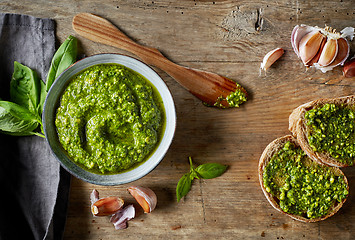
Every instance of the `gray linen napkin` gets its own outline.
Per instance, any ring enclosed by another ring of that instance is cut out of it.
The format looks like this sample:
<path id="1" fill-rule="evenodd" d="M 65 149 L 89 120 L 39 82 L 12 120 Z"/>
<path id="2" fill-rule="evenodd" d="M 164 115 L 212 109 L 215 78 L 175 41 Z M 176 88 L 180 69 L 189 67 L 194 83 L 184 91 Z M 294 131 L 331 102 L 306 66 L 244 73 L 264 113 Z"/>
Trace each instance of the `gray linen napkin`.
<path id="1" fill-rule="evenodd" d="M 70 180 L 70 175 L 62 169 L 57 161 L 52 155 L 49 147 L 45 140 L 39 137 L 16 137 L 0 134 L 0 186 L 1 192 L 0 203 L 1 208 L 0 219 L 0 239 L 62 239 L 66 217 Z M 9 85 L 13 71 L 13 64 L 15 60 L 37 71 L 41 78 L 45 80 L 52 57 L 55 51 L 55 22 L 50 19 L 42 19 L 24 15 L 0 13 L 0 99 L 9 101 Z"/>

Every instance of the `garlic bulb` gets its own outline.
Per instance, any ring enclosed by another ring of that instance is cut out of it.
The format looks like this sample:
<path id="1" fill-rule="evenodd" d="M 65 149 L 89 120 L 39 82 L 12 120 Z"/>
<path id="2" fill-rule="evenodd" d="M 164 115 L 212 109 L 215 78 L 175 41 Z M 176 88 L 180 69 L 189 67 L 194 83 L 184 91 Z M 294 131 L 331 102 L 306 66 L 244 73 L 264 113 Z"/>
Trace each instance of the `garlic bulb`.
<path id="1" fill-rule="evenodd" d="M 328 71 L 339 65 L 343 65 L 349 55 L 350 47 L 346 38 L 354 39 L 355 29 L 352 27 L 345 28 L 339 33 L 330 27 L 321 28 L 304 25 L 298 25 L 294 27 L 291 36 L 291 43 L 294 51 L 306 67 L 314 67 L 321 70 L 323 73 Z"/>

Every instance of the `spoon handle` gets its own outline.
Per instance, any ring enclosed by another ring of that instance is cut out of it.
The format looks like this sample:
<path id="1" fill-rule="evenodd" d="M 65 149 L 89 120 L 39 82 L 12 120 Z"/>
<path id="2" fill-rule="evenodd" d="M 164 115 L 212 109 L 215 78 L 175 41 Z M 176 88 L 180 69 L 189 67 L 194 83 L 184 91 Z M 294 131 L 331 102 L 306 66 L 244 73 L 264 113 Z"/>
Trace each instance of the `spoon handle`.
<path id="1" fill-rule="evenodd" d="M 140 57 L 141 59 L 149 64 L 158 63 L 162 61 L 167 59 L 156 49 L 140 45 L 132 40 L 123 33 L 116 27 L 111 23 L 105 19 L 95 15 L 88 13 L 80 13 L 74 17 L 73 22 L 73 26 L 74 30 L 82 36 L 90 40 L 119 48 L 125 50 L 134 54 Z"/>
<path id="2" fill-rule="evenodd" d="M 146 63 L 157 67 L 164 71 L 176 80 L 181 85 L 190 92 L 204 102 L 213 106 L 218 100 L 222 94 L 226 96 L 230 93 L 235 91 L 237 87 L 235 82 L 222 76 L 212 73 L 181 66 L 172 62 L 162 55 L 157 49 L 140 45 L 132 40 L 123 33 L 115 26 L 107 20 L 98 16 L 88 13 L 80 13 L 73 18 L 73 29 L 82 36 L 90 40 L 119 48 L 135 54 L 139 57 Z M 223 103 L 224 107 L 229 107 L 228 103 Z"/>
<path id="3" fill-rule="evenodd" d="M 73 24 L 74 30 L 82 36 L 90 40 L 119 48 L 132 53 L 139 57 L 146 63 L 158 67 L 173 77 L 181 84 L 184 84 L 179 81 L 182 77 L 186 78 L 190 73 L 191 70 L 176 64 L 172 62 L 162 55 L 157 49 L 141 45 L 133 41 L 107 20 L 98 16 L 88 13 L 80 13 L 74 17 Z"/>

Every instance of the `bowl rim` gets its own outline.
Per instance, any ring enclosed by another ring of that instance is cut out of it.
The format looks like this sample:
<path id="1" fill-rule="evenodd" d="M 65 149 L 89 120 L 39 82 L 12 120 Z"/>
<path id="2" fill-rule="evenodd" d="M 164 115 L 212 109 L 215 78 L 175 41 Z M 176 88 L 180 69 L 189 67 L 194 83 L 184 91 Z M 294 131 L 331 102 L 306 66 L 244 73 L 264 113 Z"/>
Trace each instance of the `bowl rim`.
<path id="1" fill-rule="evenodd" d="M 175 104 L 171 92 L 166 84 L 156 71 L 142 61 L 133 57 L 127 55 L 115 53 L 99 53 L 81 59 L 74 63 L 60 74 L 54 81 L 47 94 L 44 104 L 42 118 L 44 134 L 52 152 L 55 157 L 59 162 L 61 166 L 74 176 L 89 183 L 100 185 L 119 185 L 135 181 L 145 176 L 157 167 L 164 157 L 170 147 L 175 134 L 176 126 L 176 115 Z M 157 90 L 162 98 L 165 111 L 166 124 L 164 132 L 159 144 L 151 156 L 141 164 L 131 170 L 122 173 L 114 174 L 98 174 L 90 172 L 82 168 L 69 158 L 59 142 L 54 122 L 54 117 L 58 102 L 68 83 L 74 75 L 89 67 L 100 64 L 108 64 L 114 63 L 123 65 L 144 76 Z M 132 66 L 142 69 L 132 69 Z"/>

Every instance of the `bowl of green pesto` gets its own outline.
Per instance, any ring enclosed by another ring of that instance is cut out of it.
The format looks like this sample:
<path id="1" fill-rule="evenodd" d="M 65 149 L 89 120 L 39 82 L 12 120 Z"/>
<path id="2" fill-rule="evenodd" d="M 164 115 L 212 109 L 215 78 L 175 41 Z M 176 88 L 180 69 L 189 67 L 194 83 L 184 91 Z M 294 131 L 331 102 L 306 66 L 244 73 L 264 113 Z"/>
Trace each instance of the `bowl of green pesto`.
<path id="1" fill-rule="evenodd" d="M 176 116 L 174 102 L 169 90 L 164 82 L 155 71 L 145 64 L 138 60 L 128 56 L 116 54 L 99 54 L 82 59 L 74 64 L 60 75 L 53 84 L 47 95 L 43 113 L 43 123 L 45 135 L 54 155 L 65 169 L 78 178 L 91 183 L 101 185 L 117 185 L 134 181 L 144 176 L 153 170 L 161 161 L 169 148 L 174 136 L 176 125 Z"/>

